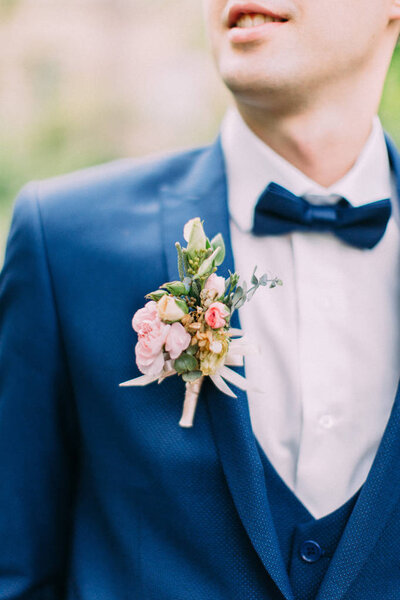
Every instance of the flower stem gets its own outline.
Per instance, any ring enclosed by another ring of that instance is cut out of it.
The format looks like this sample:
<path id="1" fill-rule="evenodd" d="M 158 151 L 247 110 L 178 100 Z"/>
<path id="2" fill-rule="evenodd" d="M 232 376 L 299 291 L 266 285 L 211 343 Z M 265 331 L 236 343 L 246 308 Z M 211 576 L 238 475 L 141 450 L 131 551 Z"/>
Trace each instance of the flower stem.
<path id="1" fill-rule="evenodd" d="M 183 409 L 181 420 L 178 422 L 181 427 L 189 428 L 193 426 L 193 422 L 199 396 L 204 377 L 200 377 L 200 378 L 193 382 L 186 382 L 186 388 Z"/>

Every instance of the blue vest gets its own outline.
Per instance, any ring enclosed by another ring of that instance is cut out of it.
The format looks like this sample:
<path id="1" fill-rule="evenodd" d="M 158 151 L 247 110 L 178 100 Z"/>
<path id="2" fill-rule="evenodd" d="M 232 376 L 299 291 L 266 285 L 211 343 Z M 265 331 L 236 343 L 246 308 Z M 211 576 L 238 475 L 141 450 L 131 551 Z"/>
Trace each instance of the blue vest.
<path id="1" fill-rule="evenodd" d="M 360 492 L 361 488 L 343 505 L 336 510 L 319 519 L 314 518 L 302 503 L 284 482 L 271 463 L 257 440 L 257 446 L 264 469 L 268 499 L 274 524 L 283 558 L 289 577 L 293 592 L 296 600 L 314 600 L 351 514 Z"/>

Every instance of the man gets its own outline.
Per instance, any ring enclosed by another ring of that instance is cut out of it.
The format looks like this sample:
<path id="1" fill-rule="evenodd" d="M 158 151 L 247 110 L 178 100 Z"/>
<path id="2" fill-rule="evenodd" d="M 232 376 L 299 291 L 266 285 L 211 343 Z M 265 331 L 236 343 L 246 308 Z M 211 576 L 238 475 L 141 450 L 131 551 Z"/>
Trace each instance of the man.
<path id="1" fill-rule="evenodd" d="M 206 599 L 389 600 L 400 598 L 400 399 L 395 398 L 399 370 L 399 232 L 400 158 L 392 143 L 384 138 L 376 113 L 384 79 L 400 30 L 400 0 L 258 0 L 250 3 L 221 0 L 205 0 L 206 19 L 218 67 L 236 102 L 236 110 L 225 118 L 220 139 L 211 146 L 156 161 L 123 161 L 27 186 L 17 199 L 0 286 L 0 600 L 202 600 Z M 142 389 L 117 387 L 136 373 L 131 350 L 136 340 L 129 324 L 147 292 L 176 277 L 175 240 L 181 240 L 184 222 L 200 215 L 209 236 L 221 231 L 227 242 L 226 269 L 235 267 L 245 277 L 256 259 L 284 279 L 284 288 L 259 295 L 240 315 L 243 328 L 260 345 L 260 356 L 250 357 L 246 369 L 253 391 L 234 400 L 204 385 L 193 429 L 178 428 L 184 386 L 178 377 Z"/>

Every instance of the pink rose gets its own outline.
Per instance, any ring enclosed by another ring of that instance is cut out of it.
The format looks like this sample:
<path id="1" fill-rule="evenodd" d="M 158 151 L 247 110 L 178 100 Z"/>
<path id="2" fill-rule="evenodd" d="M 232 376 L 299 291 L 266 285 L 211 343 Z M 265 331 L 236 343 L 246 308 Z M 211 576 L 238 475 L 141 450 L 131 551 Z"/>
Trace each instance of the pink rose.
<path id="1" fill-rule="evenodd" d="M 191 336 L 180 323 L 174 322 L 170 327 L 166 340 L 165 348 L 170 355 L 171 359 L 176 359 L 189 345 L 191 341 Z"/>
<path id="2" fill-rule="evenodd" d="M 160 375 L 163 369 L 164 365 L 164 356 L 162 350 L 157 354 L 153 354 L 151 350 L 144 341 L 139 341 L 136 345 L 135 350 L 136 358 L 136 362 L 139 369 L 143 374 L 153 377 Z"/>
<path id="3" fill-rule="evenodd" d="M 204 290 L 209 290 L 215 293 L 215 296 L 218 298 L 224 294 L 225 290 L 225 280 L 224 278 L 213 273 L 208 278 L 204 286 Z"/>
<path id="4" fill-rule="evenodd" d="M 137 311 L 134 315 L 132 321 L 132 326 L 135 331 L 140 334 L 143 324 L 149 321 L 153 321 L 158 318 L 157 303 L 153 301 L 150 301 L 145 304 L 145 306 Z"/>
<path id="5" fill-rule="evenodd" d="M 139 370 L 144 374 L 155 376 L 161 373 L 164 363 L 163 348 L 170 326 L 163 323 L 158 316 L 157 303 L 150 301 L 144 307 L 136 312 L 132 320 L 132 325 L 135 331 L 137 331 L 139 340 L 135 347 L 136 361 Z"/>
<path id="6" fill-rule="evenodd" d="M 229 316 L 230 312 L 226 305 L 221 302 L 213 302 L 205 313 L 205 321 L 211 328 L 216 329 L 226 326 L 226 318 Z"/>

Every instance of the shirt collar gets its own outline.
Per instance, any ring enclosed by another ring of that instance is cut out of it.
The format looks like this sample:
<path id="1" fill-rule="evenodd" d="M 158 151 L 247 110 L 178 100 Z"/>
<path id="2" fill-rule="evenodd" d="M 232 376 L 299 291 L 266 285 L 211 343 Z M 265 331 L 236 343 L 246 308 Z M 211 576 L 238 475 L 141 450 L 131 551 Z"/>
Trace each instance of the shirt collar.
<path id="1" fill-rule="evenodd" d="M 230 108 L 226 114 L 221 126 L 221 140 L 226 166 L 230 215 L 241 230 L 250 231 L 252 227 L 254 209 L 260 195 L 270 182 L 274 181 L 300 197 L 308 194 L 329 196 L 333 194 L 345 197 L 354 207 L 360 205 L 391 197 L 392 187 L 390 166 L 383 129 L 378 116 L 374 117 L 370 136 L 354 165 L 346 175 L 327 189 L 315 182 L 274 151 L 252 132 L 235 108 Z"/>

